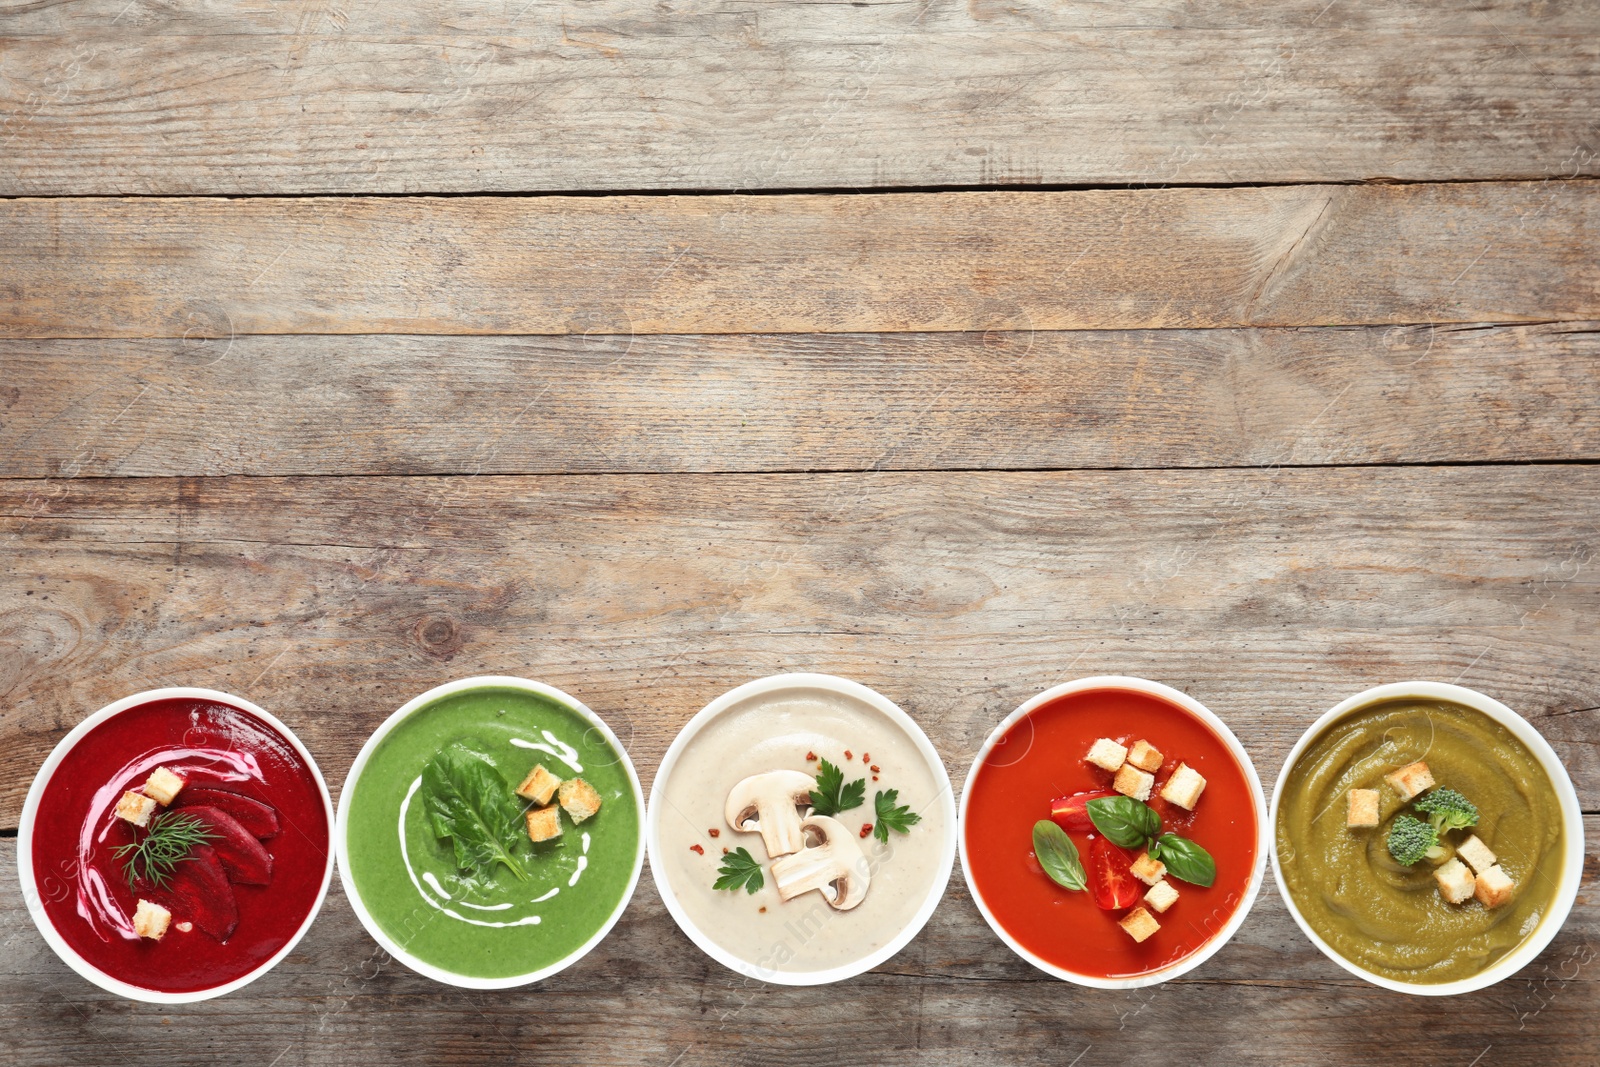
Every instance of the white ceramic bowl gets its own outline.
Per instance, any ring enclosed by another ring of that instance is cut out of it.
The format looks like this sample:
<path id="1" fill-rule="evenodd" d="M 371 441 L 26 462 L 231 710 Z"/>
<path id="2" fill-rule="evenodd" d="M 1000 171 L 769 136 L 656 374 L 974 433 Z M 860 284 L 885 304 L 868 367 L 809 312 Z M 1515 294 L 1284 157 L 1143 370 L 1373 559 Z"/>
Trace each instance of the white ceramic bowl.
<path id="1" fill-rule="evenodd" d="M 954 860 L 956 813 L 948 776 L 939 755 L 915 721 L 887 697 L 859 683 L 831 675 L 808 673 L 791 673 L 767 677 L 740 685 L 711 701 L 683 727 L 664 756 L 653 781 L 648 816 L 648 844 L 653 880 L 670 914 L 688 938 L 714 960 L 733 971 L 772 984 L 795 986 L 821 985 L 851 978 L 887 961 L 908 944 L 924 926 L 943 895 Z M 666 807 L 663 790 L 683 752 L 706 725 L 728 709 L 750 698 L 791 689 L 822 689 L 861 701 L 886 717 L 910 738 L 939 787 L 937 802 L 943 809 L 946 827 L 951 828 L 940 851 L 935 877 L 913 919 L 891 940 L 873 952 L 853 962 L 830 969 L 804 972 L 781 972 L 732 954 L 708 937 L 685 911 L 663 871 L 660 813 Z"/>
<path id="2" fill-rule="evenodd" d="M 279 951 L 246 975 L 209 989 L 180 993 L 151 990 L 127 983 L 106 974 L 86 960 L 67 944 L 48 917 L 35 882 L 32 853 L 34 824 L 45 786 L 66 755 L 94 728 L 130 708 L 165 699 L 201 700 L 227 705 L 257 718 L 289 742 L 317 784 L 331 836 L 335 816 L 325 781 L 312 755 L 286 725 L 254 703 L 223 692 L 203 688 L 169 687 L 138 693 L 113 702 L 86 718 L 60 741 L 38 771 L 25 800 L 18 831 L 18 863 L 21 886 L 30 914 L 47 943 L 74 971 L 101 988 L 131 1000 L 163 1004 L 192 1003 L 214 998 L 241 988 L 269 971 L 296 946 L 316 917 L 325 898 L 333 873 L 333 851 L 329 851 L 319 891 L 303 922 Z"/>
<path id="3" fill-rule="evenodd" d="M 1280 896 L 1303 933 L 1326 956 L 1351 973 L 1385 989 L 1425 996 L 1445 996 L 1481 990 L 1510 976 L 1534 959 L 1552 940 L 1568 916 L 1581 883 L 1584 858 L 1584 836 L 1582 815 L 1577 796 L 1563 763 L 1539 732 L 1512 709 L 1488 696 L 1455 684 L 1421 681 L 1386 684 L 1363 691 L 1340 702 L 1314 722 L 1290 752 L 1275 784 L 1271 807 L 1274 844 L 1271 861 Z M 1530 936 L 1490 967 L 1472 977 L 1444 983 L 1404 983 L 1372 972 L 1341 956 L 1319 936 L 1305 920 L 1286 887 L 1276 847 L 1276 827 L 1282 791 L 1289 774 L 1307 748 L 1335 722 L 1359 710 L 1381 702 L 1404 698 L 1447 701 L 1476 709 L 1507 728 L 1535 755 L 1549 778 L 1560 802 L 1566 847 L 1561 880 L 1548 912 Z"/>
<path id="4" fill-rule="evenodd" d="M 1224 722 L 1193 697 L 1164 684 L 1127 676 L 1092 676 L 1059 685 L 1041 693 L 1019 706 L 992 731 L 976 756 L 966 781 L 968 786 L 997 743 L 1015 723 L 1039 707 L 1067 695 L 1092 690 L 1124 690 L 1151 696 L 1181 708 L 1208 726 L 1233 755 L 1248 782 L 1256 815 L 1258 834 L 1254 865 L 1242 900 L 1225 924 L 1209 941 L 1189 955 L 1160 970 L 1125 978 L 1104 977 L 1079 973 L 1048 962 L 1025 948 L 1008 933 L 992 914 L 974 879 L 967 852 L 965 831 L 971 788 L 964 788 L 960 808 L 961 859 L 963 871 L 974 902 L 991 928 L 1016 954 L 1039 969 L 1058 978 L 1084 986 L 1109 989 L 1133 989 L 1159 984 L 1193 970 L 1219 950 L 1238 930 L 1252 906 L 1264 881 L 1269 845 L 1269 827 L 1264 792 L 1247 752 Z"/>
<path id="5" fill-rule="evenodd" d="M 442 697 L 465 690 L 494 687 L 526 690 L 563 704 L 588 721 L 617 752 L 632 789 L 637 810 L 644 816 L 644 800 L 638 776 L 626 750 L 606 723 L 584 703 L 557 688 L 535 681 L 509 676 L 476 676 L 445 683 L 413 698 L 389 716 L 365 742 L 346 777 L 339 800 L 334 838 L 341 883 L 353 910 L 366 931 L 389 954 L 411 970 L 445 984 L 472 989 L 505 989 L 533 983 L 562 971 L 587 955 L 613 928 L 631 900 L 641 872 L 644 853 L 643 833 L 638 841 L 628 883 L 609 917 L 583 945 L 557 962 L 525 974 L 499 978 L 482 978 L 457 974 L 417 958 L 384 932 L 365 906 L 351 876 L 348 847 L 348 822 L 354 787 L 374 750 L 390 732 L 418 709 Z"/>

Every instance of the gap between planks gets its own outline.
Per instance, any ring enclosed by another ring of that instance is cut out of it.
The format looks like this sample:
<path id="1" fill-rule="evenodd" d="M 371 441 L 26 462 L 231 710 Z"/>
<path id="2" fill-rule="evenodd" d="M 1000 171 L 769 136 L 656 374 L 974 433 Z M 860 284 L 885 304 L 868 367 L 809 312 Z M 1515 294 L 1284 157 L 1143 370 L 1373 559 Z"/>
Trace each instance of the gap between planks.
<path id="1" fill-rule="evenodd" d="M 770 186 L 754 188 L 731 186 L 595 189 L 576 188 L 455 190 L 439 189 L 412 189 L 404 191 L 274 192 L 188 192 L 180 194 L 152 192 L 58 193 L 46 192 L 0 193 L 0 200 L 115 200 L 170 199 L 212 200 L 478 198 L 525 199 L 564 197 L 601 199 L 610 197 L 825 196 L 886 196 L 912 194 L 1018 192 L 1029 193 L 1259 189 L 1328 186 L 1490 185 L 1503 183 L 1600 182 L 1600 175 L 1574 174 L 1555 176 L 1541 172 L 1480 177 L 1414 178 L 1369 177 L 1365 178 L 1233 181 L 1051 183 L 1023 181 L 964 184 L 894 185 L 862 187 L 800 186 Z"/>
<path id="2" fill-rule="evenodd" d="M 207 481 L 260 479 L 282 481 L 360 479 L 390 479 L 394 480 L 520 478 L 530 479 L 640 477 L 801 477 L 831 475 L 971 474 L 1186 473 L 1239 471 L 1252 472 L 1281 470 L 1367 470 L 1427 468 L 1566 467 L 1600 466 L 1600 457 L 1521 460 L 1470 460 L 1400 461 L 1361 463 L 1277 463 L 1188 466 L 1039 466 L 825 467 L 807 468 L 662 470 L 621 468 L 603 471 L 529 470 L 462 471 L 281 473 L 257 472 L 202 474 L 127 475 L 113 474 L 31 475 L 0 473 L 0 481 L 31 481 L 116 482 L 134 480 L 157 482 L 164 480 Z"/>

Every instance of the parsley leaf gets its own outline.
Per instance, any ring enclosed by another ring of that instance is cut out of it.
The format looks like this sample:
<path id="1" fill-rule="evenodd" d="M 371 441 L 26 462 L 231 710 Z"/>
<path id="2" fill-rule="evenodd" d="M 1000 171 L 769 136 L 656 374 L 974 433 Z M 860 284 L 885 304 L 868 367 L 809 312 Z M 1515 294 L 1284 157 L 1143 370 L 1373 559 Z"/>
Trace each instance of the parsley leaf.
<path id="1" fill-rule="evenodd" d="M 919 822 L 921 817 L 906 805 L 896 805 L 898 798 L 898 789 L 891 789 L 884 791 L 878 791 L 875 796 L 874 805 L 876 816 L 876 824 L 872 834 L 883 843 L 888 843 L 889 829 L 902 834 L 908 833 L 911 826 Z"/>
<path id="2" fill-rule="evenodd" d="M 749 894 L 754 894 L 764 886 L 764 877 L 761 866 L 744 847 L 740 847 L 723 857 L 719 872 L 719 877 L 714 884 L 714 890 L 736 890 L 742 885 Z"/>
<path id="3" fill-rule="evenodd" d="M 823 758 L 817 776 L 818 788 L 811 791 L 810 796 L 813 813 L 818 815 L 833 816 L 861 805 L 864 801 L 866 781 L 864 777 L 845 785 L 842 769 Z"/>

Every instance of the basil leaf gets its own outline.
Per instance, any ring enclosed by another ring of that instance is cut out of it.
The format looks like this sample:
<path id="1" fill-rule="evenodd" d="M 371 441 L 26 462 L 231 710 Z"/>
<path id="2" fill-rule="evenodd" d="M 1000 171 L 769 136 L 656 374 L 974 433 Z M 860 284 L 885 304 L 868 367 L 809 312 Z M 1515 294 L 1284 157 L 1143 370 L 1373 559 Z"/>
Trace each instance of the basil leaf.
<path id="1" fill-rule="evenodd" d="M 451 839 L 458 868 L 487 876 L 497 864 L 504 864 L 520 881 L 529 877 L 514 853 L 526 836 L 523 827 L 523 807 L 502 775 L 485 760 L 456 745 L 441 752 L 423 769 L 422 780 L 423 804 L 437 836 Z"/>
<path id="2" fill-rule="evenodd" d="M 1168 833 L 1159 838 L 1160 859 L 1166 866 L 1167 874 L 1195 885 L 1209 887 L 1213 885 L 1216 875 L 1215 860 L 1203 847 L 1176 834 Z"/>
<path id="3" fill-rule="evenodd" d="M 1034 850 L 1041 866 L 1054 882 L 1069 890 L 1082 891 L 1087 887 L 1086 874 L 1077 849 L 1064 830 L 1051 820 L 1039 820 L 1033 828 L 1033 840 Z"/>
<path id="4" fill-rule="evenodd" d="M 1161 830 L 1160 816 L 1145 803 L 1123 796 L 1091 799 L 1085 807 L 1095 828 L 1112 844 L 1129 849 L 1141 847 Z"/>

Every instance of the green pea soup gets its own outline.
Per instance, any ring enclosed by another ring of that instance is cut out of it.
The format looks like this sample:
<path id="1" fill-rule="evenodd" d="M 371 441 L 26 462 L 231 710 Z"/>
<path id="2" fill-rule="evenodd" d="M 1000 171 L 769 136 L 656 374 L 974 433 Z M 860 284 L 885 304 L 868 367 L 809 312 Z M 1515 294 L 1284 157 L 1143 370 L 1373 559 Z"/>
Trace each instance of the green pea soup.
<path id="1" fill-rule="evenodd" d="M 396 945 L 421 962 L 454 975 L 483 980 L 508 980 L 553 968 L 586 947 L 609 923 L 634 886 L 640 866 L 641 804 L 636 781 L 622 751 L 580 711 L 542 693 L 510 686 L 486 685 L 445 694 L 417 708 L 377 743 L 350 789 L 346 842 L 348 875 L 372 923 Z M 540 762 L 561 779 L 582 778 L 601 795 L 600 811 L 578 824 L 562 811 L 560 838 L 547 842 L 518 841 L 515 855 L 528 876 L 520 880 L 503 864 L 483 873 L 458 869 L 451 840 L 437 836 L 427 814 L 421 784 L 422 769 L 443 750 L 456 744 L 493 765 L 512 790 Z"/>

